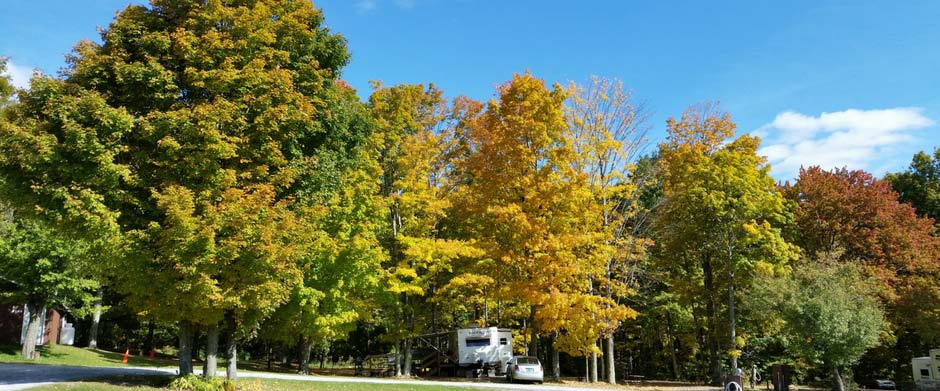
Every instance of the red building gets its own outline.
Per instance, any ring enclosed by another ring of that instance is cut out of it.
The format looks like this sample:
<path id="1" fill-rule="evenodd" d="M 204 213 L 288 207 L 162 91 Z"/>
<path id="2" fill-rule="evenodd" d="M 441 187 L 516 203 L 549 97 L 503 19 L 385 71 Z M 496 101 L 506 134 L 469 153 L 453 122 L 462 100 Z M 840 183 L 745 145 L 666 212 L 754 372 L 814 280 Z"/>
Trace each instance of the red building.
<path id="1" fill-rule="evenodd" d="M 74 329 L 70 323 L 66 322 L 63 316 L 54 309 L 47 309 L 41 318 L 41 325 L 37 339 L 37 344 L 41 345 L 56 344 L 72 345 L 74 341 Z M 13 345 L 19 345 L 25 337 L 26 322 L 24 318 L 24 306 L 20 305 L 0 304 L 0 344 Z"/>

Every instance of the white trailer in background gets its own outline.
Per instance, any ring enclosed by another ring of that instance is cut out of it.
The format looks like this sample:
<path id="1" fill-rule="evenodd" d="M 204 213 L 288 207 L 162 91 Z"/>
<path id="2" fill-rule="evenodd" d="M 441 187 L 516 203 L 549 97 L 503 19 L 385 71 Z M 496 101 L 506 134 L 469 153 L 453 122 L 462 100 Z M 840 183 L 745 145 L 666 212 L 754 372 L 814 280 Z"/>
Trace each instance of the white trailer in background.
<path id="1" fill-rule="evenodd" d="M 494 366 L 500 370 L 504 368 L 506 363 L 512 358 L 512 335 L 510 329 L 499 329 L 495 327 L 487 328 L 468 328 L 456 330 L 458 358 L 458 364 L 463 367 L 478 365 Z"/>
<path id="2" fill-rule="evenodd" d="M 940 391 L 940 349 L 931 349 L 928 357 L 920 357 L 912 359 L 912 373 L 916 391 Z"/>
<path id="3" fill-rule="evenodd" d="M 497 376 L 502 376 L 506 364 L 512 357 L 512 333 L 510 329 L 506 329 L 494 327 L 468 327 L 444 332 L 425 334 L 415 338 L 415 367 L 419 375 L 456 376 L 463 377 L 478 374 L 487 374 L 492 373 Z"/>

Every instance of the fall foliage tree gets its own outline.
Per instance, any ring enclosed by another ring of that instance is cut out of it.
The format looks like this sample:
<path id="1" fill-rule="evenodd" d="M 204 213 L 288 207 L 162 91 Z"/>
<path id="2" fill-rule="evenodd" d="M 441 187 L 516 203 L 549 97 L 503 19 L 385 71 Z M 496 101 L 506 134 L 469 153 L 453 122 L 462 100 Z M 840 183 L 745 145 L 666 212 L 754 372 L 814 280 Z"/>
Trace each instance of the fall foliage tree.
<path id="1" fill-rule="evenodd" d="M 465 116 L 458 129 L 464 153 L 456 164 L 461 183 L 456 202 L 468 234 L 477 239 L 486 256 L 475 271 L 498 285 L 498 289 L 490 289 L 485 293 L 495 295 L 499 301 L 520 303 L 516 316 L 525 316 L 530 354 L 537 354 L 537 336 L 557 334 L 556 348 L 577 355 L 589 355 L 597 350 L 596 341 L 602 334 L 604 325 L 616 324 L 631 313 L 626 307 L 601 294 L 592 281 L 591 276 L 603 276 L 612 248 L 605 245 L 600 209 L 595 201 L 586 175 L 574 167 L 578 160 L 571 129 L 564 112 L 564 103 L 570 93 L 557 84 L 549 90 L 543 81 L 525 72 L 499 87 L 499 96 L 475 114 Z"/>
<path id="2" fill-rule="evenodd" d="M 350 104 L 336 78 L 348 58 L 344 39 L 324 28 L 322 14 L 308 2 L 261 0 L 238 2 L 183 0 L 154 0 L 150 6 L 129 6 L 101 33 L 102 44 L 84 41 L 76 45 L 63 79 L 36 78 L 13 115 L 0 124 L 0 141 L 3 194 L 13 204 L 49 220 L 66 222 L 72 231 L 116 239 L 127 252 L 114 276 L 137 310 L 163 321 L 180 323 L 180 374 L 190 373 L 191 329 L 223 327 L 228 338 L 226 350 L 230 378 L 235 376 L 236 341 L 287 299 L 302 277 L 298 251 L 314 238 L 300 234 L 305 218 L 298 210 L 297 198 L 330 189 L 344 174 L 339 163 L 364 139 L 369 127 L 342 114 Z M 148 291 L 139 290 L 140 281 L 147 281 Z"/>
<path id="3" fill-rule="evenodd" d="M 888 324 L 881 343 L 862 359 L 860 365 L 888 370 L 901 380 L 906 375 L 905 368 L 899 365 L 940 339 L 934 325 L 940 320 L 938 312 L 922 304 L 940 296 L 940 268 L 936 261 L 940 240 L 937 236 L 934 221 L 927 217 L 919 217 L 912 205 L 901 202 L 889 183 L 861 170 L 836 169 L 829 171 L 816 167 L 801 169 L 800 175 L 795 183 L 784 187 L 785 195 L 797 204 L 791 240 L 801 245 L 810 259 L 837 258 L 841 261 L 858 265 L 865 276 L 873 279 L 875 290 L 885 311 Z M 885 357 L 896 364 L 884 364 Z"/>
<path id="4" fill-rule="evenodd" d="M 781 194 L 775 190 L 774 180 L 769 174 L 770 167 L 757 153 L 759 139 L 745 134 L 733 140 L 735 125 L 728 114 L 720 112 L 713 104 L 688 109 L 679 120 L 668 120 L 668 140 L 660 145 L 659 158 L 664 183 L 662 203 L 658 209 L 656 225 L 657 261 L 668 274 L 669 283 L 688 305 L 703 299 L 706 303 L 703 327 L 708 336 L 708 348 L 712 383 L 720 383 L 719 348 L 721 296 L 727 297 L 729 343 L 725 345 L 733 368 L 737 368 L 737 358 L 745 341 L 737 335 L 735 305 L 738 298 L 735 292 L 749 285 L 755 276 L 785 271 L 790 260 L 796 258 L 799 249 L 783 239 L 781 228 L 790 220 L 790 212 Z"/>
<path id="5" fill-rule="evenodd" d="M 875 178 L 869 173 L 858 170 L 836 169 L 829 172 L 815 166 L 802 169 L 796 182 L 783 188 L 786 197 L 798 203 L 793 217 L 795 222 L 792 240 L 801 246 L 809 256 L 824 256 L 830 254 L 839 254 L 840 258 L 848 262 L 860 262 L 867 274 L 878 279 L 882 287 L 878 293 L 890 302 L 897 298 L 907 276 L 934 272 L 938 267 L 934 261 L 940 242 L 934 235 L 935 231 L 933 219 L 920 218 L 909 204 L 901 203 L 888 182 Z"/>
<path id="6" fill-rule="evenodd" d="M 394 296 L 396 305 L 389 305 L 387 317 L 401 355 L 396 371 L 400 375 L 410 374 L 412 362 L 412 339 L 423 332 L 433 331 L 440 326 L 436 303 L 431 300 L 432 294 L 446 282 L 455 259 L 480 256 L 481 252 L 470 241 L 445 237 L 442 233 L 442 225 L 450 208 L 451 180 L 448 150 L 454 139 L 447 124 L 450 110 L 439 90 L 432 85 L 400 85 L 386 88 L 377 82 L 372 85 L 376 89 L 368 100 L 377 126 L 371 142 L 382 170 L 381 193 L 387 207 L 387 229 L 384 233 L 385 246 L 390 257 L 385 276 L 388 292 Z"/>
<path id="7" fill-rule="evenodd" d="M 576 86 L 567 106 L 567 116 L 570 123 L 572 143 L 577 157 L 574 163 L 576 171 L 587 178 L 587 185 L 593 194 L 601 217 L 595 221 L 601 225 L 595 228 L 603 236 L 592 246 L 606 249 L 607 257 L 602 275 L 590 276 L 596 283 L 596 289 L 609 299 L 618 301 L 631 293 L 629 277 L 636 262 L 644 257 L 650 240 L 635 236 L 634 218 L 640 207 L 637 203 L 640 195 L 636 183 L 632 182 L 633 163 L 646 144 L 647 119 L 648 113 L 643 105 L 635 102 L 631 92 L 625 90 L 621 81 L 601 78 L 595 76 L 584 86 Z M 619 326 L 619 321 L 604 325 L 600 333 L 604 340 L 604 353 L 608 370 L 606 381 L 612 384 L 616 382 L 614 355 L 614 334 Z M 591 352 L 591 381 L 597 381 L 597 353 Z M 635 317 L 635 311 L 631 310 L 627 316 Z"/>

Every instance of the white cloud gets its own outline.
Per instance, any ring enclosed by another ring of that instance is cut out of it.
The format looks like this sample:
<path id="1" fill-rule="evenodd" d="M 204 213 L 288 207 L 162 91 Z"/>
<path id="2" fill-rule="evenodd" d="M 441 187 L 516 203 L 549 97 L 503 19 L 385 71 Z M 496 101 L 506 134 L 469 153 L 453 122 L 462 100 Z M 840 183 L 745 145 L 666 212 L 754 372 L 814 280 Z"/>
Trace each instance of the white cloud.
<path id="1" fill-rule="evenodd" d="M 25 89 L 29 87 L 29 81 L 33 72 L 31 68 L 17 65 L 9 60 L 6 64 L 6 69 L 3 73 L 4 76 L 9 76 L 13 85 L 17 88 Z"/>
<path id="2" fill-rule="evenodd" d="M 898 147 L 916 142 L 915 130 L 936 126 L 937 122 L 924 116 L 919 108 L 893 108 L 877 110 L 860 110 L 854 109 L 811 116 L 789 111 L 778 114 L 772 122 L 757 129 L 754 133 L 762 137 L 764 147 L 757 152 L 767 157 L 773 168 L 774 176 L 781 180 L 795 178 L 801 166 L 807 167 L 817 165 L 825 169 L 847 167 L 851 169 L 882 170 L 892 165 L 884 159 L 897 152 Z"/>

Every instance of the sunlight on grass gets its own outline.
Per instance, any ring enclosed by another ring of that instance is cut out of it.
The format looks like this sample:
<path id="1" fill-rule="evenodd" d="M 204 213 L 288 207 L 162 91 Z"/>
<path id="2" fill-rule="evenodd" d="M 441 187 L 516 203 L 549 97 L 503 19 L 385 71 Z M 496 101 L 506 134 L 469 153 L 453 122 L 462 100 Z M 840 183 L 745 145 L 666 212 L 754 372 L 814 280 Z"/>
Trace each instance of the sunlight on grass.
<path id="1" fill-rule="evenodd" d="M 39 346 L 40 358 L 36 360 L 25 360 L 20 355 L 20 348 L 16 346 L 6 346 L 0 347 L 0 363 L 29 363 L 53 365 L 89 366 L 100 367 L 132 366 L 143 367 L 153 367 L 176 366 L 176 361 L 165 359 L 158 359 L 151 361 L 148 357 L 130 356 L 128 364 L 122 364 L 123 352 L 119 353 L 100 350 L 93 350 L 63 345 Z"/>
<path id="2" fill-rule="evenodd" d="M 308 391 L 325 391 L 329 390 L 350 391 L 377 391 L 381 390 L 396 391 L 459 391 L 480 390 L 460 387 L 425 385 L 395 384 L 343 383 L 265 379 L 242 379 L 237 382 L 238 390 L 249 391 L 287 391 L 291 390 Z M 166 376 L 116 376 L 86 381 L 44 386 L 31 389 L 38 391 L 60 390 L 77 391 L 107 391 L 130 390 L 165 390 L 164 386 L 171 381 L 172 377 Z"/>

